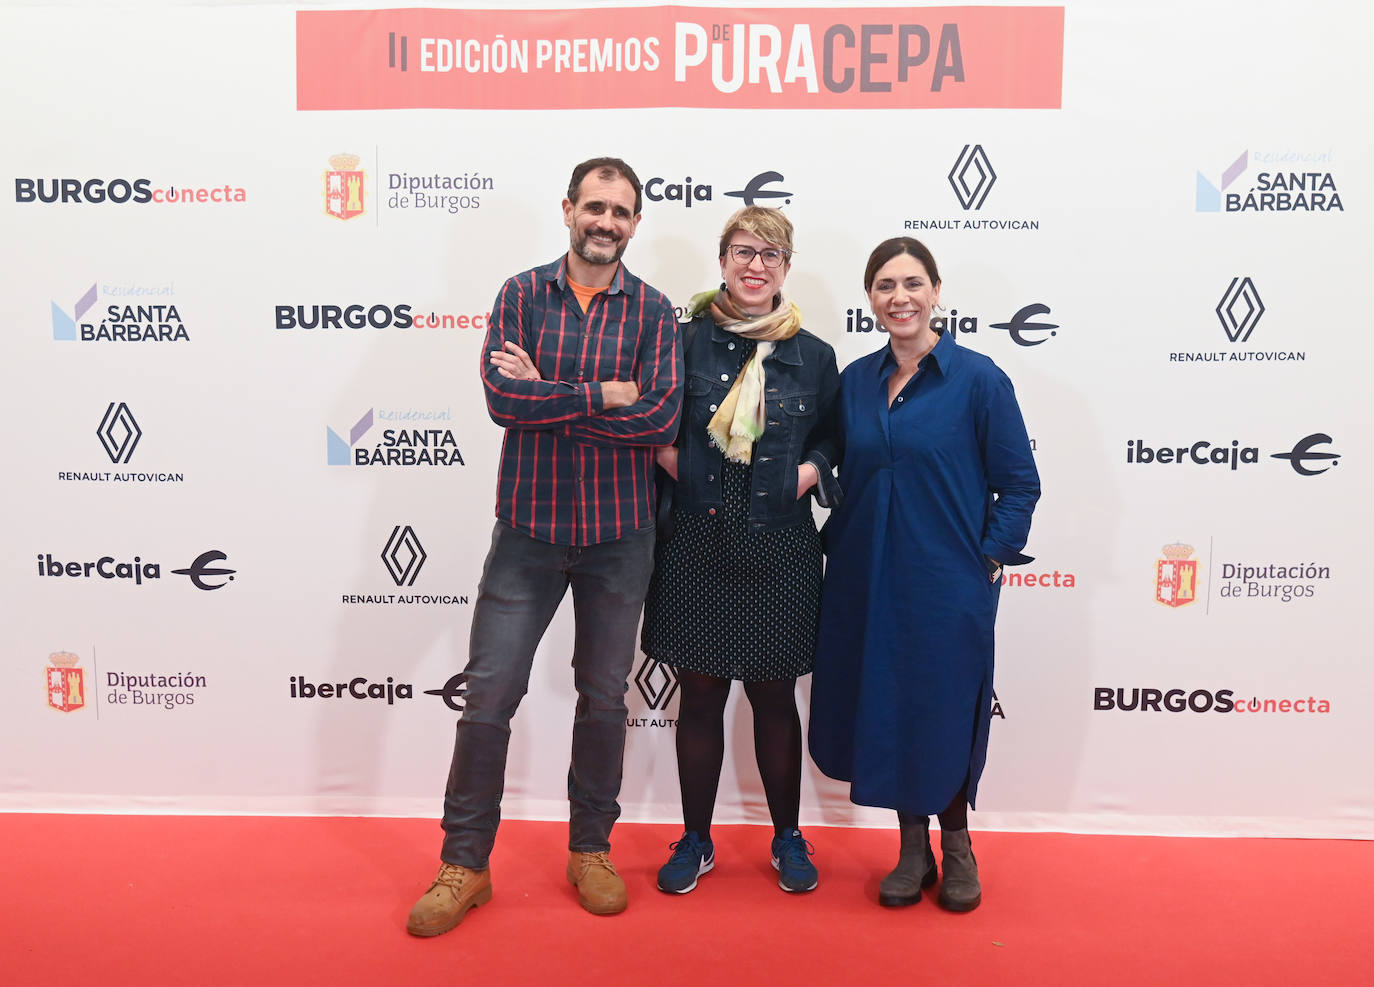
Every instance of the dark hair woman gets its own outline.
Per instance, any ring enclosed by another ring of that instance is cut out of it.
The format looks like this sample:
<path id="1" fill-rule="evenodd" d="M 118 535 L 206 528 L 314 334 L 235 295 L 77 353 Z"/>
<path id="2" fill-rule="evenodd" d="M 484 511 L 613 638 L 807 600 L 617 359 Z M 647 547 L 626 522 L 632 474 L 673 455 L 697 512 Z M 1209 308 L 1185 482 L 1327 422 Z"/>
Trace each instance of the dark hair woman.
<path id="1" fill-rule="evenodd" d="M 898 866 L 879 883 L 882 905 L 913 905 L 939 877 L 928 834 L 929 813 L 939 813 L 944 872 L 938 903 L 952 911 L 970 911 L 981 902 L 981 888 L 966 823 L 986 757 L 992 697 L 994 633 L 1002 566 L 1032 561 L 1022 553 L 1041 488 L 1030 445 L 1010 380 L 987 357 L 962 347 L 930 326 L 942 286 L 934 259 L 923 243 L 906 237 L 886 240 L 872 252 L 863 280 L 875 318 L 888 335 L 888 345 L 848 366 L 842 375 L 840 417 L 844 444 L 839 476 L 847 498 L 826 524 L 827 567 L 812 697 L 809 742 L 814 762 L 828 776 L 849 782 L 854 803 L 897 809 L 901 838 Z"/>

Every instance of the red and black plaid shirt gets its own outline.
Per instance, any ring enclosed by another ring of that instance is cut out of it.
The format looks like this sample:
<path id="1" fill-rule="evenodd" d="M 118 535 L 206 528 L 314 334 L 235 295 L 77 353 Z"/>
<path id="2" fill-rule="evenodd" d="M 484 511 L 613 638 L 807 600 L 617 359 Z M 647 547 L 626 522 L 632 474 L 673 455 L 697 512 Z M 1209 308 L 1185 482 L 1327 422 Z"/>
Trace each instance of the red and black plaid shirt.
<path id="1" fill-rule="evenodd" d="M 495 301 L 481 358 L 481 371 L 490 417 L 506 429 L 498 480 L 496 518 L 542 541 L 579 547 L 609 541 L 655 524 L 654 447 L 671 444 L 676 435 L 682 395 L 682 353 L 674 312 L 667 298 L 620 266 L 608 289 L 595 295 L 584 314 L 566 280 L 565 258 L 508 279 Z M 543 380 L 515 380 L 500 375 L 488 358 L 509 339 L 528 352 Z M 640 399 L 629 407 L 603 411 L 602 381 L 635 380 Z"/>

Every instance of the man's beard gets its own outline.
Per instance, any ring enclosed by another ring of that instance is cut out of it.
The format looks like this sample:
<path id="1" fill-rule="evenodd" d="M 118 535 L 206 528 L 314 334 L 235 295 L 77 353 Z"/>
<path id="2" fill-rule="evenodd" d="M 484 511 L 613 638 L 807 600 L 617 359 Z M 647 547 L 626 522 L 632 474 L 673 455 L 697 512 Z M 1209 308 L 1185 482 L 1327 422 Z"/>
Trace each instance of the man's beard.
<path id="1" fill-rule="evenodd" d="M 622 255 L 627 244 L 627 240 L 623 238 L 617 241 L 608 247 L 591 242 L 588 234 L 584 233 L 580 235 L 574 235 L 572 242 L 572 248 L 574 253 L 589 264 L 600 265 L 615 263 Z M 609 257 L 605 252 L 609 250 Z"/>

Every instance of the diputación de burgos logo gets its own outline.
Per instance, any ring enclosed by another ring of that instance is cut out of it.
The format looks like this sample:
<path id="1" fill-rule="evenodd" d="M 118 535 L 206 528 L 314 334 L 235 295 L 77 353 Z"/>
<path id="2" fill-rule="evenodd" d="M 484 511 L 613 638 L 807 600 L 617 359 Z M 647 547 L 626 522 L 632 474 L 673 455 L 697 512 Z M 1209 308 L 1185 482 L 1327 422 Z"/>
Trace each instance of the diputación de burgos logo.
<path id="1" fill-rule="evenodd" d="M 84 670 L 78 663 L 81 659 L 74 653 L 66 650 L 50 653 L 45 673 L 48 707 L 65 714 L 85 708 L 87 695 Z"/>
<path id="2" fill-rule="evenodd" d="M 1220 582 L 1217 595 L 1224 599 L 1263 599 L 1285 604 L 1294 601 L 1314 598 L 1331 578 L 1331 567 L 1308 560 L 1246 560 L 1248 561 L 1221 561 L 1219 570 Z"/>
<path id="3" fill-rule="evenodd" d="M 347 606 L 398 606 L 444 607 L 468 605 L 470 596 L 464 594 L 435 592 L 427 589 L 415 590 L 415 584 L 429 556 L 412 525 L 394 525 L 381 551 L 383 569 L 400 592 L 380 592 L 346 593 L 341 595 L 341 604 Z"/>
<path id="4" fill-rule="evenodd" d="M 327 427 L 326 464 L 332 466 L 403 467 L 450 467 L 466 465 L 449 423 L 452 419 L 451 409 L 387 408 L 369 408 L 351 427 L 337 432 L 331 427 Z M 380 421 L 384 427 L 375 429 Z"/>
<path id="5" fill-rule="evenodd" d="M 361 158 L 356 154 L 340 153 L 329 156 L 330 169 L 324 173 L 324 201 L 326 214 L 342 220 L 348 220 L 364 214 L 367 194 L 367 182 L 366 173 L 360 169 Z"/>
<path id="6" fill-rule="evenodd" d="M 1210 591 L 1204 597 L 1201 590 L 1202 573 L 1212 573 L 1211 588 L 1215 590 L 1218 612 L 1243 601 L 1261 605 L 1289 605 L 1317 598 L 1329 584 L 1333 574 L 1330 565 L 1308 558 L 1273 558 L 1261 553 L 1218 551 L 1210 538 L 1204 557 L 1195 557 L 1196 549 L 1191 545 L 1176 541 L 1161 547 L 1161 556 L 1155 559 L 1155 602 L 1176 610 L 1206 598 L 1206 612 L 1212 612 L 1212 595 Z"/>
<path id="7" fill-rule="evenodd" d="M 50 177 L 46 178 L 23 177 L 15 179 L 15 202 L 24 204 L 153 205 L 173 204 L 188 205 L 232 205 L 247 202 L 246 190 L 240 186 L 228 183 L 210 186 L 169 183 L 155 185 L 151 179 Z"/>
<path id="8" fill-rule="evenodd" d="M 151 673 L 129 673 L 117 671 L 106 671 L 103 681 L 104 690 L 103 701 L 107 706 L 157 708 L 171 710 L 194 705 L 198 697 L 198 691 L 207 688 L 207 676 L 181 672 L 169 674 Z"/>
<path id="9" fill-rule="evenodd" d="M 102 703 L 106 707 L 173 711 L 194 705 L 201 691 L 209 687 L 207 677 L 183 670 L 171 673 L 106 671 L 102 679 L 103 689 L 90 688 L 76 653 L 60 650 L 49 655 L 46 672 L 47 702 L 50 708 L 63 712 L 72 712 L 93 705 L 98 719 Z"/>
<path id="10" fill-rule="evenodd" d="M 1311 696 L 1263 697 L 1257 694 L 1248 695 L 1236 689 L 1124 687 L 1094 687 L 1093 711 L 1124 712 L 1214 713 L 1251 714 L 1328 714 L 1332 712 L 1330 699 Z"/>
<path id="11" fill-rule="evenodd" d="M 380 167 L 381 149 L 374 150 L 372 173 L 381 176 L 382 189 L 373 189 L 360 155 L 348 151 L 328 156 L 329 168 L 323 175 L 324 213 L 339 220 L 351 220 L 372 210 L 379 225 L 382 212 L 411 214 L 418 213 L 455 215 L 479 210 L 495 191 L 495 180 L 477 170 L 464 168 L 454 169 L 446 162 L 440 168 L 429 162 L 405 162 L 401 170 L 383 172 Z"/>
<path id="12" fill-rule="evenodd" d="M 1195 603 L 1198 595 L 1198 560 L 1193 558 L 1194 546 L 1176 542 L 1162 547 L 1162 557 L 1155 560 L 1155 601 L 1174 609 Z"/>
<path id="13" fill-rule="evenodd" d="M 487 331 L 490 321 L 490 311 L 475 311 L 463 313 L 441 312 L 430 306 L 415 306 L 405 303 L 391 304 L 385 303 L 351 304 L 289 304 L 274 306 L 274 324 L 277 331 L 321 331 L 320 335 L 330 335 L 329 330 L 346 332 L 364 330 L 372 331 L 422 329 Z"/>
<path id="14" fill-rule="evenodd" d="M 1241 440 L 1201 439 L 1157 444 L 1152 440 L 1136 438 L 1127 440 L 1125 462 L 1133 466 L 1162 466 L 1187 469 L 1196 466 L 1229 468 L 1232 472 L 1266 461 L 1258 445 L 1243 444 Z M 1299 438 L 1290 449 L 1268 454 L 1267 460 L 1286 461 L 1294 472 L 1303 477 L 1320 476 L 1340 464 L 1341 454 L 1326 448 L 1334 441 L 1326 432 L 1315 432 Z"/>
<path id="15" fill-rule="evenodd" d="M 83 289 L 75 300 L 51 300 L 51 328 L 53 341 L 153 343 L 190 341 L 190 335 L 180 311 L 172 298 L 175 294 L 174 282 L 138 284 L 100 283 L 96 282 Z"/>
<path id="16" fill-rule="evenodd" d="M 1315 213 L 1344 212 L 1344 206 L 1332 163 L 1334 158 L 1333 151 L 1252 151 L 1246 150 L 1228 164 L 1197 171 L 1195 206 L 1197 212 L 1243 213 L 1248 212 Z"/>
<path id="17" fill-rule="evenodd" d="M 1041 220 L 1031 217 L 992 217 L 982 213 L 1000 179 L 987 150 L 980 144 L 965 144 L 957 154 L 945 179 L 955 202 L 963 210 L 963 215 L 952 213 L 945 217 L 910 218 L 904 221 L 903 227 L 905 231 L 915 234 L 931 231 L 951 232 L 956 231 L 1039 231 Z"/>

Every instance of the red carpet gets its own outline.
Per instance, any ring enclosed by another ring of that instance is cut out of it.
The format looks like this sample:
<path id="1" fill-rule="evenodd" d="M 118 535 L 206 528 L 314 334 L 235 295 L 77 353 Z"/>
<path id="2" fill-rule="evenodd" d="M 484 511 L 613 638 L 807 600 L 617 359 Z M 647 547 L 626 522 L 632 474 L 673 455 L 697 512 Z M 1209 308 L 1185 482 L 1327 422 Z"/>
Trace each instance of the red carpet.
<path id="1" fill-rule="evenodd" d="M 1222 840 L 974 833 L 984 884 L 984 905 L 966 916 L 942 913 L 931 896 L 915 907 L 893 911 L 876 906 L 876 882 L 895 858 L 896 832 L 809 828 L 822 878 L 816 893 L 791 897 L 778 889 L 767 857 L 769 830 L 741 825 L 716 829 L 717 868 L 685 897 L 657 893 L 652 878 L 678 831 L 670 826 L 618 825 L 614 857 L 630 888 L 631 907 L 619 917 L 598 918 L 582 912 L 565 877 L 565 824 L 505 822 L 493 861 L 494 899 L 446 936 L 420 941 L 404 934 L 405 915 L 437 869 L 438 825 L 430 820 L 178 817 L 0 814 L 0 841 L 5 847 L 0 979 L 4 984 L 643 984 L 851 984 L 1040 982 L 1054 984 L 1374 984 L 1374 843 L 1352 841 Z"/>

